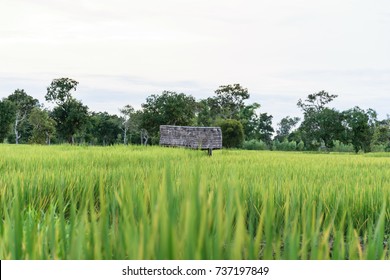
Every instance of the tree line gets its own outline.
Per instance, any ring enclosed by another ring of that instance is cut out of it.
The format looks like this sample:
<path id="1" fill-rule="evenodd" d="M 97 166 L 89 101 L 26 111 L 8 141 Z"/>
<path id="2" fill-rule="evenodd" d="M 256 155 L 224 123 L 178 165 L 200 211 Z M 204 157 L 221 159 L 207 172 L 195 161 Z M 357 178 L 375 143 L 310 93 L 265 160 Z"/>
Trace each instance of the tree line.
<path id="1" fill-rule="evenodd" d="M 238 84 L 220 86 L 211 97 L 197 100 L 191 95 L 169 91 L 148 96 L 139 110 L 135 110 L 130 104 L 118 109 L 118 114 L 110 114 L 106 112 L 94 112 L 72 95 L 77 91 L 78 82 L 69 78 L 53 79 L 47 90 L 45 100 L 55 106 L 50 110 L 46 108 L 36 99 L 29 95 L 22 89 L 17 89 L 7 97 L 0 100 L 0 141 L 9 143 L 54 144 L 62 143 L 95 145 L 132 144 L 159 144 L 159 126 L 164 124 L 190 126 L 219 126 L 222 130 L 224 147 L 233 148 L 283 150 L 309 150 L 369 152 L 374 151 L 390 151 L 390 117 L 378 121 L 376 110 L 370 109 L 365 110 L 356 106 L 343 112 L 328 106 L 337 96 L 324 91 L 308 95 L 306 99 L 299 99 L 297 103 L 303 114 L 303 118 L 286 116 L 278 124 L 275 132 L 272 124 L 273 116 L 265 112 L 261 112 L 259 103 L 248 103 L 250 95 L 247 89 Z"/>

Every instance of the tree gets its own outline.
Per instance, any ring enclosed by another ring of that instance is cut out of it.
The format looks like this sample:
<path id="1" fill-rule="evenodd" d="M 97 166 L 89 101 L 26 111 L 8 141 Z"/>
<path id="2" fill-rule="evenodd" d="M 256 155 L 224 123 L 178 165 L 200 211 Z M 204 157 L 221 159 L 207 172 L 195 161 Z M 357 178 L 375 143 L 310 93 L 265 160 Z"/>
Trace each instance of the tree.
<path id="1" fill-rule="evenodd" d="M 4 100 L 0 100 L 0 143 L 3 143 L 4 140 L 7 136 L 10 130 L 12 122 L 14 121 L 15 115 L 15 111 L 16 109 L 14 104 L 8 100 L 6 99 L 2 99 Z"/>
<path id="2" fill-rule="evenodd" d="M 261 113 L 259 117 L 258 127 L 257 127 L 259 135 L 259 139 L 268 144 L 268 145 L 271 143 L 274 130 L 272 126 L 272 120 L 273 116 L 266 113 Z"/>
<path id="3" fill-rule="evenodd" d="M 322 91 L 313 94 L 309 94 L 307 98 L 304 103 L 300 98 L 297 104 L 298 107 L 302 109 L 305 115 L 306 114 L 314 112 L 318 112 L 324 109 L 326 104 L 330 103 L 332 101 L 337 97 L 339 96 L 335 95 L 330 95 L 329 93 L 322 90 Z"/>
<path id="4" fill-rule="evenodd" d="M 327 148 L 333 147 L 334 140 L 339 140 L 343 138 L 344 129 L 342 125 L 343 119 L 343 115 L 335 109 L 331 109 L 325 106 L 334 99 L 338 95 L 331 95 L 325 91 L 321 91 L 314 94 L 310 94 L 304 102 L 300 99 L 296 105 L 301 108 L 304 114 L 304 119 L 299 128 L 302 139 L 309 148 L 319 148 L 322 144 Z"/>
<path id="5" fill-rule="evenodd" d="M 53 109 L 51 116 L 55 120 L 56 124 L 57 133 L 62 139 L 66 139 L 68 143 L 75 144 L 74 135 L 79 132 L 84 128 L 87 123 L 88 119 L 88 107 L 83 105 L 80 101 L 72 98 L 65 103 L 61 106 L 58 106 Z"/>
<path id="6" fill-rule="evenodd" d="M 377 122 L 375 126 L 372 142 L 372 144 L 377 145 L 386 145 L 390 147 L 390 116 L 386 117 L 388 118 Z"/>
<path id="7" fill-rule="evenodd" d="M 55 103 L 58 106 L 53 109 L 52 116 L 57 124 L 57 133 L 69 142 L 69 143 L 74 144 L 74 136 L 84 128 L 88 119 L 88 107 L 83 105 L 81 102 L 73 98 L 71 94 L 71 91 L 76 89 L 78 82 L 68 78 L 62 78 L 58 79 L 54 79 L 48 88 L 45 97 L 47 101 Z"/>
<path id="8" fill-rule="evenodd" d="M 122 120 L 116 115 L 111 115 L 106 112 L 99 112 L 97 113 L 92 113 L 90 118 L 91 122 L 90 132 L 93 136 L 97 144 L 103 145 L 104 146 L 108 145 L 112 145 L 118 142 L 118 136 L 121 137 L 121 126 Z"/>
<path id="9" fill-rule="evenodd" d="M 215 92 L 216 96 L 208 100 L 209 105 L 213 113 L 214 119 L 218 118 L 227 119 L 239 119 L 240 111 L 245 107 L 244 101 L 250 98 L 248 91 L 248 89 L 244 88 L 239 84 L 234 84 L 232 85 L 224 85 L 219 87 Z"/>
<path id="10" fill-rule="evenodd" d="M 282 118 L 280 122 L 276 125 L 278 125 L 278 130 L 277 128 L 275 139 L 276 139 L 280 142 L 283 142 L 289 136 L 293 129 L 298 123 L 300 120 L 301 119 L 297 117 L 293 117 L 287 116 L 283 118 Z"/>
<path id="11" fill-rule="evenodd" d="M 146 129 L 151 137 L 157 137 L 160 125 L 177 125 L 184 126 L 193 124 L 195 116 L 196 104 L 195 100 L 192 96 L 169 91 L 165 91 L 160 95 L 152 95 L 146 98 L 146 103 L 141 105 L 143 110 L 141 128 Z"/>
<path id="12" fill-rule="evenodd" d="M 357 154 L 361 149 L 365 152 L 369 152 L 371 147 L 371 142 L 374 132 L 374 125 L 376 117 L 376 113 L 373 109 L 364 110 L 356 106 L 354 108 L 347 110 L 343 112 L 345 120 L 344 124 L 347 134 L 347 142 L 352 143 L 355 151 Z"/>
<path id="13" fill-rule="evenodd" d="M 131 132 L 128 138 L 129 138 L 129 141 L 134 144 L 141 144 L 143 143 L 141 139 L 142 129 L 143 111 L 141 110 L 137 110 L 132 114 L 132 118 L 131 120 L 129 129 Z"/>
<path id="14" fill-rule="evenodd" d="M 326 108 L 318 112 L 313 113 L 305 115 L 305 118 L 300 127 L 302 137 L 304 142 L 311 148 L 318 148 L 322 145 L 328 149 L 333 147 L 335 139 L 336 140 L 344 139 L 345 135 L 344 134 L 345 130 L 342 124 L 343 122 L 343 114 L 334 109 Z"/>
<path id="15" fill-rule="evenodd" d="M 244 139 L 244 133 L 242 124 L 239 121 L 235 120 L 223 120 L 217 125 L 221 127 L 223 146 L 227 148 L 238 148 L 242 146 Z"/>
<path id="16" fill-rule="evenodd" d="M 127 105 L 120 109 L 119 110 L 121 114 L 121 128 L 123 132 L 123 144 L 125 145 L 128 143 L 127 134 L 131 124 L 131 118 L 134 112 L 135 112 L 134 108 L 130 105 Z"/>
<path id="17" fill-rule="evenodd" d="M 245 140 L 249 140 L 254 139 L 259 140 L 258 125 L 259 127 L 259 117 L 256 111 L 260 108 L 260 104 L 256 103 L 254 103 L 249 105 L 245 106 L 241 109 L 239 119 L 242 125 L 244 130 Z"/>
<path id="18" fill-rule="evenodd" d="M 47 87 L 47 93 L 45 96 L 46 101 L 53 102 L 59 106 L 61 106 L 66 103 L 70 102 L 73 98 L 71 94 L 71 90 L 76 91 L 77 86 L 78 82 L 72 79 L 68 78 L 60 78 L 58 79 L 54 79 L 51 83 L 49 87 Z"/>
<path id="19" fill-rule="evenodd" d="M 18 144 L 21 137 L 20 128 L 23 123 L 28 120 L 28 116 L 33 108 L 39 106 L 39 101 L 31 96 L 27 95 L 23 89 L 16 89 L 13 94 L 9 95 L 7 99 L 15 105 L 15 109 L 14 126 L 13 126 L 15 137 L 15 143 Z"/>
<path id="20" fill-rule="evenodd" d="M 257 113 L 258 110 L 261 106 L 257 103 L 242 106 L 239 116 L 239 120 L 243 126 L 245 138 L 246 141 L 254 139 L 262 141 L 269 145 L 271 141 L 272 135 L 274 131 L 272 124 L 272 120 L 273 116 L 266 113 Z"/>
<path id="21" fill-rule="evenodd" d="M 196 117 L 196 124 L 199 126 L 208 127 L 206 126 L 211 126 L 213 122 L 213 116 L 211 110 L 210 104 L 209 103 L 209 99 L 203 99 L 197 102 L 196 103 L 196 113 L 195 111 Z"/>
<path id="22" fill-rule="evenodd" d="M 51 141 L 51 137 L 55 134 L 55 126 L 56 124 L 54 120 L 50 118 L 48 112 L 39 108 L 40 107 L 36 107 L 32 109 L 32 110 L 29 116 L 29 121 L 33 128 L 31 137 L 30 138 L 30 143 L 41 144 L 46 144 L 50 145 Z"/>

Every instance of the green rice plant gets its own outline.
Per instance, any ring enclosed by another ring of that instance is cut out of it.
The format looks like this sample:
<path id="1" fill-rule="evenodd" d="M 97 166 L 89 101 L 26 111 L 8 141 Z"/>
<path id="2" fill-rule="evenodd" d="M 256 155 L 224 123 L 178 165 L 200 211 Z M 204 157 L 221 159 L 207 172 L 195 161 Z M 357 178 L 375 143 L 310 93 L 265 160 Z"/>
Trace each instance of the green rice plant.
<path id="1" fill-rule="evenodd" d="M 352 154 L 311 154 L 295 152 L 281 152 L 230 150 L 215 151 L 212 158 L 202 152 L 182 149 L 132 146 L 93 147 L 0 145 L 0 259 L 335 259 L 389 259 L 388 239 L 390 234 L 390 158 L 384 154 L 356 155 Z"/>

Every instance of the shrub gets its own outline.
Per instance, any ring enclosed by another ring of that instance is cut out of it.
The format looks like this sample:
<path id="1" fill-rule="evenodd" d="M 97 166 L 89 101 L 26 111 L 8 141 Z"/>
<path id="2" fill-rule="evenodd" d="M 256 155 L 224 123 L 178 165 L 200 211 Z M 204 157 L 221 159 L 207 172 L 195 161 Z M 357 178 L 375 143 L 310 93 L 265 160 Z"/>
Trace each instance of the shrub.
<path id="1" fill-rule="evenodd" d="M 288 141 L 287 150 L 290 151 L 295 151 L 297 149 L 297 145 L 296 141 L 290 141 L 289 143 Z"/>
<path id="2" fill-rule="evenodd" d="M 305 146 L 303 141 L 301 140 L 297 145 L 297 150 L 299 151 L 303 151 Z"/>
<path id="3" fill-rule="evenodd" d="M 332 151 L 335 152 L 354 152 L 354 149 L 352 144 L 345 144 L 339 141 L 340 140 L 336 140 L 334 141 L 333 142 L 333 146 Z"/>
<path id="4" fill-rule="evenodd" d="M 377 145 L 372 145 L 371 150 L 373 152 L 385 152 L 387 147 L 386 146 L 385 144 L 375 144 Z"/>
<path id="5" fill-rule="evenodd" d="M 277 141 L 279 140 L 275 140 L 273 144 L 273 150 L 286 151 L 293 151 L 297 150 L 297 145 L 296 141 L 289 141 L 286 139 L 282 142 Z"/>
<path id="6" fill-rule="evenodd" d="M 245 141 L 244 141 L 243 145 L 243 149 L 248 150 L 266 150 L 268 149 L 267 144 L 260 140 L 252 139 L 253 140 Z"/>

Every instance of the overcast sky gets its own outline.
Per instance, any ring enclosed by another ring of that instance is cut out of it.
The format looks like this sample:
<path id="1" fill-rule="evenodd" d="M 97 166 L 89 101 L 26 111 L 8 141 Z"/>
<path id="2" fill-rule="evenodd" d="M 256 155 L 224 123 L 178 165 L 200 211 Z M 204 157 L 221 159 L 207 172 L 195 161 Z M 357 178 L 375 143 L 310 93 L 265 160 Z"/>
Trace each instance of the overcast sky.
<path id="1" fill-rule="evenodd" d="M 138 109 L 147 96 L 169 90 L 193 95 L 197 99 L 212 96 L 219 85 L 239 83 L 248 89 L 251 96 L 250 102 L 261 103 L 261 111 L 274 115 L 274 126 L 283 116 L 302 116 L 296 105 L 299 98 L 303 99 L 309 94 L 324 90 L 340 96 L 331 104 L 340 111 L 357 105 L 365 109 L 374 108 L 382 119 L 390 112 L 390 1 L 386 0 L 204 0 L 35 0 L 0 0 L 0 99 L 7 96 L 20 87 L 43 103 L 47 87 L 54 78 L 67 77 L 77 80 L 79 84 L 75 97 L 82 100 L 91 110 L 118 113 L 118 109 L 129 103 Z"/>

